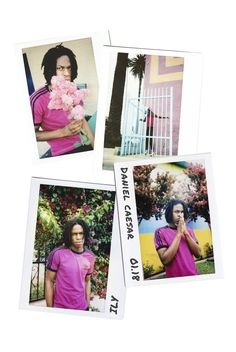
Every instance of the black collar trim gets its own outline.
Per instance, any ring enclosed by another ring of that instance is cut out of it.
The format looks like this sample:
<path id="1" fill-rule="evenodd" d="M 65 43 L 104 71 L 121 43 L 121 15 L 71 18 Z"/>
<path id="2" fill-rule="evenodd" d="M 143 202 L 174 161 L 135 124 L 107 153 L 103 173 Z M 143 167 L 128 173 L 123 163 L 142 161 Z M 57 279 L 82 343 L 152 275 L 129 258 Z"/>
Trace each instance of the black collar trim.
<path id="1" fill-rule="evenodd" d="M 70 250 L 74 253 L 79 255 L 84 253 L 85 251 L 85 249 L 81 252 L 74 251 L 71 247 Z"/>

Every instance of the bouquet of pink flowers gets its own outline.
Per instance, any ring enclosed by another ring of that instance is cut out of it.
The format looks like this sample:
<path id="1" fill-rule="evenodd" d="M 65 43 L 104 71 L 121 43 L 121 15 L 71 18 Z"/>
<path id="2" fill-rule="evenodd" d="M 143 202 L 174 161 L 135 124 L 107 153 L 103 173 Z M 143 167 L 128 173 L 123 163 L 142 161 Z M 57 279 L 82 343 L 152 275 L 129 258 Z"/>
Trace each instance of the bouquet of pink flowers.
<path id="1" fill-rule="evenodd" d="M 83 106 L 84 100 L 88 95 L 88 89 L 78 89 L 75 83 L 67 80 L 62 76 L 53 76 L 51 80 L 51 84 L 50 101 L 48 105 L 48 109 L 55 109 L 57 110 L 62 109 L 69 112 L 68 119 L 82 120 L 84 118 L 85 114 Z M 90 144 L 90 141 L 87 136 L 87 131 L 84 129 L 82 129 L 80 134 L 81 142 L 76 143 L 75 148 L 85 144 L 86 145 Z"/>

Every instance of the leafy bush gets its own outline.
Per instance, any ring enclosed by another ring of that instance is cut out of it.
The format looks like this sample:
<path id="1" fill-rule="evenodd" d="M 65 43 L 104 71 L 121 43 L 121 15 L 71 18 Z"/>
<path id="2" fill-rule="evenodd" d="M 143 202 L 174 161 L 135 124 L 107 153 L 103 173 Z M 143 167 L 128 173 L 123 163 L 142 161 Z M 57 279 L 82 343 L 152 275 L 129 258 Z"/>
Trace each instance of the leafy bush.
<path id="1" fill-rule="evenodd" d="M 164 205 L 168 202 L 171 197 L 172 184 L 173 184 L 175 180 L 175 176 L 171 175 L 168 171 L 166 172 L 156 174 L 155 181 L 151 177 L 151 172 L 155 169 L 155 165 L 146 165 L 142 166 L 138 166 L 134 167 L 133 177 L 134 179 L 135 193 L 137 210 L 139 222 L 143 219 L 148 220 L 153 216 L 155 216 L 157 220 L 160 219 L 163 213 L 163 209 Z"/>
<path id="2" fill-rule="evenodd" d="M 210 227 L 210 219 L 209 206 L 207 186 L 206 173 L 205 167 L 199 163 L 194 164 L 190 163 L 185 171 L 185 173 L 191 181 L 191 188 L 187 197 L 186 200 L 191 210 L 191 219 L 195 221 L 199 215 L 206 220 Z"/>
<path id="3" fill-rule="evenodd" d="M 107 286 L 107 282 L 109 266 L 109 257 L 101 256 L 99 256 L 96 258 L 94 270 L 91 280 L 91 290 L 94 295 L 98 295 L 101 298 L 106 298 Z"/>
<path id="4" fill-rule="evenodd" d="M 212 245 L 211 245 L 207 242 L 204 247 L 204 252 L 206 257 L 209 258 L 214 256 L 213 247 Z"/>
<path id="5" fill-rule="evenodd" d="M 148 262 L 148 260 L 146 264 L 143 264 L 143 268 L 144 278 L 145 279 L 149 277 L 153 274 L 155 273 L 153 266 L 154 265 L 150 265 Z"/>
<path id="6" fill-rule="evenodd" d="M 210 218 L 206 174 L 205 167 L 199 163 L 187 163 L 187 167 L 183 168 L 179 175 L 170 172 L 163 169 L 161 165 L 151 165 L 135 166 L 133 173 L 138 219 L 140 223 L 143 219 L 148 220 L 153 216 L 155 216 L 156 220 L 161 219 L 166 205 L 171 198 L 181 199 L 186 202 L 190 210 L 190 219 L 196 221 L 198 216 L 202 217 L 207 222 L 210 228 Z M 157 168 L 156 174 L 152 171 Z"/>
<path id="7" fill-rule="evenodd" d="M 90 229 L 90 236 L 88 240 L 89 248 L 96 256 L 95 267 L 94 273 L 92 277 L 92 292 L 102 298 L 106 298 L 106 292 L 108 275 L 109 261 L 111 242 L 115 192 L 96 189 L 87 189 L 47 185 L 41 185 L 40 190 L 38 209 L 38 214 L 36 228 L 36 234 L 34 248 L 34 259 L 38 260 L 42 257 L 47 256 L 52 249 L 63 244 L 62 231 L 64 224 L 69 220 L 75 217 L 82 219 L 87 222 Z"/>

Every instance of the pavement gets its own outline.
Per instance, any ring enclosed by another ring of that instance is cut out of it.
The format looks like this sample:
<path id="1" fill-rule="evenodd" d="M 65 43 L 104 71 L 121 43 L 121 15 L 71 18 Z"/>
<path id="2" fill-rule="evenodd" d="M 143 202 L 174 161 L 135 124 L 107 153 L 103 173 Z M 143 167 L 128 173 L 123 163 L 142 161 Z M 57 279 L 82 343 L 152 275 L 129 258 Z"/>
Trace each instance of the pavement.
<path id="1" fill-rule="evenodd" d="M 99 310 L 99 312 L 104 312 L 105 310 L 105 303 L 106 303 L 105 299 L 101 299 L 97 296 L 95 296 L 91 299 L 90 304 L 90 306 L 94 308 Z M 37 300 L 39 301 L 32 302 L 31 301 L 30 306 L 45 307 L 46 307 L 46 300 Z"/>
<path id="2" fill-rule="evenodd" d="M 113 172 L 113 166 L 115 162 L 119 162 L 128 161 L 132 160 L 139 159 L 147 158 L 147 156 L 143 154 L 135 155 L 121 156 L 116 154 L 116 149 L 114 148 L 104 148 L 103 161 L 103 169 L 106 170 L 112 170 Z"/>

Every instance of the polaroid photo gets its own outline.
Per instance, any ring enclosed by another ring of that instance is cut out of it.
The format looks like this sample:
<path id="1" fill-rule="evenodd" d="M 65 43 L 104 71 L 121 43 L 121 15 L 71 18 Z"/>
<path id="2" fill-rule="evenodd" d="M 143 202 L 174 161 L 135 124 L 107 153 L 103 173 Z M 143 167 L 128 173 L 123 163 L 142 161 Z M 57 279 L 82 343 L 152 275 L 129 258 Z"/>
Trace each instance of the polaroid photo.
<path id="1" fill-rule="evenodd" d="M 166 157 L 197 152 L 197 145 L 202 67 L 202 55 L 198 53 L 117 47 L 105 47 L 106 59 L 106 64 L 109 68 L 107 75 L 107 90 L 104 107 L 103 120 L 104 131 L 101 132 L 104 137 L 103 148 L 103 170 L 113 170 L 114 162 L 120 162 L 153 156 Z"/>
<path id="2" fill-rule="evenodd" d="M 125 289 L 116 201 L 116 194 L 114 186 L 63 181 L 48 179 L 32 178 L 26 239 L 20 303 L 20 308 L 49 312 L 67 313 L 77 315 L 83 315 L 107 318 L 122 318 L 124 313 L 125 295 Z"/>
<path id="3" fill-rule="evenodd" d="M 216 278 L 222 276 L 220 261 L 219 236 L 218 232 L 217 219 L 210 154 L 200 154 L 198 155 L 180 156 L 165 158 L 133 161 L 114 164 L 118 204 L 118 209 L 123 257 L 126 286 L 149 285 L 170 282 Z"/>
<path id="4" fill-rule="evenodd" d="M 37 140 L 38 157 L 42 159 L 73 154 L 93 151 L 96 138 L 96 123 L 99 112 L 99 86 L 102 75 L 101 71 L 102 59 L 101 49 L 104 44 L 110 45 L 109 33 L 103 32 L 67 38 L 59 38 L 42 42 L 20 44 L 18 52 L 22 71 L 22 85 L 28 118 L 32 128 L 33 141 Z"/>

